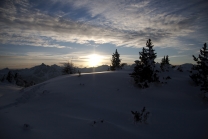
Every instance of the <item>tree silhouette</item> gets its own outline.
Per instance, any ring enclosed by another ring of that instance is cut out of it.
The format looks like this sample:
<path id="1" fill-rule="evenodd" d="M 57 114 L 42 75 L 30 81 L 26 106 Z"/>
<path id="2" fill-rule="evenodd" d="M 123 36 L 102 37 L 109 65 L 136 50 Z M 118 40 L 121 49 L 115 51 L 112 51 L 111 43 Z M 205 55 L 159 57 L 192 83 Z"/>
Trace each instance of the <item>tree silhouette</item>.
<path id="1" fill-rule="evenodd" d="M 162 57 L 160 68 L 163 70 L 161 71 L 168 71 L 170 66 L 169 60 L 170 61 L 168 57 L 168 54 L 165 58 L 165 55 L 163 59 Z"/>
<path id="2" fill-rule="evenodd" d="M 64 66 L 62 70 L 62 73 L 65 74 L 74 74 L 76 72 L 75 69 L 74 64 L 72 63 L 66 62 L 68 63 L 63 63 L 63 67 Z"/>
<path id="3" fill-rule="evenodd" d="M 153 46 L 154 46 L 151 41 L 150 38 L 148 41 L 147 39 L 146 47 L 148 48 L 144 48 L 143 46 L 142 52 L 139 52 L 140 56 L 139 59 L 141 60 L 136 60 L 135 63 L 137 65 L 135 65 L 133 73 L 130 74 L 134 79 L 136 85 L 140 86 L 138 87 L 146 88 L 150 85 L 147 84 L 151 82 L 155 82 L 159 81 L 159 78 L 156 72 L 155 71 L 155 61 L 154 61 L 156 57 L 156 53 L 154 53 Z"/>
<path id="4" fill-rule="evenodd" d="M 7 75 L 7 78 L 6 78 L 8 82 L 12 83 L 14 79 L 14 76 L 12 72 L 10 70 Z"/>
<path id="5" fill-rule="evenodd" d="M 201 50 L 200 48 L 200 53 L 197 59 L 193 54 L 193 58 L 195 62 L 196 60 L 197 65 L 194 65 L 192 68 L 193 72 L 194 71 L 192 75 L 190 75 L 191 79 L 197 84 L 195 85 L 199 85 L 201 86 L 201 90 L 204 91 L 205 94 L 207 93 L 208 93 L 208 52 L 207 45 L 205 42 L 204 47 L 203 46 Z M 205 96 L 207 95 L 205 95 L 203 95 Z"/>
<path id="6" fill-rule="evenodd" d="M 166 64 L 169 65 L 170 65 L 169 61 L 170 61 L 168 57 L 168 56 L 167 54 L 165 61 Z"/>
<path id="7" fill-rule="evenodd" d="M 120 64 L 121 60 L 120 57 L 119 59 L 120 55 L 117 51 L 117 48 L 114 54 L 113 52 L 112 58 L 111 61 L 112 66 L 111 64 L 110 69 L 110 70 L 114 70 L 113 71 L 117 69 L 121 69 L 121 65 Z"/>

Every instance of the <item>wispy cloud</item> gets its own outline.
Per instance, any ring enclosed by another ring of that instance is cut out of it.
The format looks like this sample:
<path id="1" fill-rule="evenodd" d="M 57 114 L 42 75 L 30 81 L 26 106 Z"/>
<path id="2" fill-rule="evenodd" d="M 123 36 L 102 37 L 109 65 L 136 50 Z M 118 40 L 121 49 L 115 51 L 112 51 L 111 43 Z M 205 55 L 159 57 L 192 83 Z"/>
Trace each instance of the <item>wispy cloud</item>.
<path id="1" fill-rule="evenodd" d="M 74 1 L 70 0 L 66 1 L 51 0 L 44 3 L 48 4 L 46 8 L 38 2 L 26 0 L 13 0 L 15 1 L 4 0 L 2 5 L 0 8 L 0 24 L 1 28 L 0 33 L 0 43 L 7 44 L 25 45 L 46 47 L 67 48 L 60 43 L 66 42 L 84 44 L 89 44 L 93 41 L 96 45 L 106 43 L 110 43 L 117 46 L 132 47 L 143 47 L 147 38 L 151 38 L 158 47 L 165 47 L 176 46 L 181 42 L 176 38 L 188 36 L 196 31 L 195 23 L 199 18 L 195 15 L 191 15 L 189 8 L 194 9 L 193 3 L 200 8 L 204 8 L 203 1 L 196 3 L 192 2 L 186 6 L 179 5 L 179 1 L 176 1 L 177 5 L 170 1 L 170 3 L 162 1 L 156 2 L 150 0 L 146 1 L 115 1 L 105 0 L 107 1 L 84 0 L 86 1 L 78 0 Z M 75 13 L 81 9 L 84 9 L 85 14 L 76 17 L 76 19 L 72 18 Z M 171 6 L 176 7 L 176 10 L 167 8 Z M 203 12 L 199 14 L 204 16 Z M 72 9 L 66 9 L 70 7 Z"/>
<path id="2" fill-rule="evenodd" d="M 169 58 L 173 58 L 186 57 L 188 55 L 173 55 L 169 56 Z M 159 60 L 163 58 L 164 57 L 157 57 L 157 60 Z"/>

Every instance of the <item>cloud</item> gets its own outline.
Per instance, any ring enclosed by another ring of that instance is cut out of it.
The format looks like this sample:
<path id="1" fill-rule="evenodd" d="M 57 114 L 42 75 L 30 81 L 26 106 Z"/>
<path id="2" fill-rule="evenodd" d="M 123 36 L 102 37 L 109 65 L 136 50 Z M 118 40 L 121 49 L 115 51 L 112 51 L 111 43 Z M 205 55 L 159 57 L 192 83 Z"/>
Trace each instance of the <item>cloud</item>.
<path id="1" fill-rule="evenodd" d="M 173 58 L 186 57 L 188 55 L 171 55 L 173 56 L 169 56 L 169 58 Z M 164 57 L 158 57 L 155 59 L 159 60 L 163 58 Z"/>
<path id="2" fill-rule="evenodd" d="M 138 1 L 134 2 L 121 0 L 122 1 L 94 1 L 90 0 L 64 1 L 53 0 L 42 3 L 47 4 L 47 8 L 35 1 L 19 0 L 10 1 L 5 0 L 0 8 L 0 24 L 1 28 L 0 33 L 0 43 L 7 44 L 28 45 L 33 46 L 46 47 L 67 48 L 60 43 L 70 43 L 89 44 L 93 41 L 96 45 L 106 43 L 110 43 L 117 46 L 132 47 L 143 47 L 147 39 L 151 38 L 156 46 L 161 47 L 168 47 L 177 46 L 181 42 L 176 38 L 181 37 L 185 37 L 196 31 L 195 30 L 194 22 L 197 20 L 197 16 L 188 17 L 185 15 L 177 14 L 180 10 L 187 11 L 186 7 L 179 7 L 177 12 L 170 9 L 163 12 L 163 8 L 159 4 L 160 2 L 156 3 L 152 1 Z M 80 17 L 74 18 L 76 17 L 71 18 L 71 15 L 80 9 L 84 9 L 86 13 Z M 161 2 L 166 8 L 173 6 Z M 71 8 L 67 12 L 67 6 Z M 56 6 L 56 8 L 51 8 Z"/>

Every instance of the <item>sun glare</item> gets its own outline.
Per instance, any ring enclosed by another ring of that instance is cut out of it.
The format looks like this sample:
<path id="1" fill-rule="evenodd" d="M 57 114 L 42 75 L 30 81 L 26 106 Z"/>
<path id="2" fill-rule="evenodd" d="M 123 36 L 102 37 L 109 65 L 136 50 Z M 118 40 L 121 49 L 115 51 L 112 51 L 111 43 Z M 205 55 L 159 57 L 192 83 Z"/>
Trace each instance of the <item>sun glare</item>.
<path id="1" fill-rule="evenodd" d="M 102 57 L 96 54 L 92 54 L 90 55 L 89 56 L 89 66 L 93 67 L 101 65 Z"/>

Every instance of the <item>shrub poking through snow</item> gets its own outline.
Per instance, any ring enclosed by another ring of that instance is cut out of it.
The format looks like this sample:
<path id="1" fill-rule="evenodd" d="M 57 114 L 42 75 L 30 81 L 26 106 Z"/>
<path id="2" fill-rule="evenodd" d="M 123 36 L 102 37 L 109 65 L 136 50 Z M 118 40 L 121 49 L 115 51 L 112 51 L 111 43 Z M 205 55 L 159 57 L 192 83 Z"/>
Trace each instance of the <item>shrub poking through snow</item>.
<path id="1" fill-rule="evenodd" d="M 167 77 L 163 77 L 160 79 L 160 83 L 163 84 L 167 84 L 167 80 L 170 80 L 172 78 L 169 76 L 165 76 Z"/>
<path id="2" fill-rule="evenodd" d="M 82 76 L 81 75 L 81 73 L 78 69 L 78 77 Z"/>
<path id="3" fill-rule="evenodd" d="M 204 98 L 208 98 L 208 70 L 208 52 L 207 45 L 206 42 L 200 51 L 199 57 L 197 59 L 193 54 L 193 58 L 195 62 L 196 60 L 197 65 L 194 65 L 192 68 L 193 72 L 192 70 L 192 75 L 190 75 L 190 78 L 197 84 L 195 85 L 200 85 L 201 87 L 201 91 L 204 91 Z"/>
<path id="4" fill-rule="evenodd" d="M 51 93 L 49 92 L 51 91 L 45 90 L 41 93 L 44 94 Z"/>
<path id="5" fill-rule="evenodd" d="M 143 109 L 142 108 L 141 113 L 136 111 L 131 111 L 131 112 L 134 116 L 134 123 L 140 122 L 141 123 L 146 123 L 149 116 L 150 112 L 146 112 L 146 108 L 144 106 Z"/>
<path id="6" fill-rule="evenodd" d="M 181 66 L 180 65 L 177 69 L 178 71 L 183 72 L 183 70 Z"/>
<path id="7" fill-rule="evenodd" d="M 28 124 L 24 124 L 23 127 L 24 130 L 28 130 L 30 127 L 30 125 Z"/>
<path id="8" fill-rule="evenodd" d="M 86 85 L 83 83 L 78 84 L 81 86 L 82 86 Z"/>
<path id="9" fill-rule="evenodd" d="M 24 124 L 24 128 L 25 126 L 26 128 L 30 126 L 28 124 Z"/>
<path id="10" fill-rule="evenodd" d="M 139 52 L 140 56 L 139 59 L 141 60 L 136 60 L 135 63 L 134 71 L 129 75 L 134 78 L 134 81 L 136 85 L 142 88 L 147 88 L 149 87 L 148 83 L 153 82 L 159 82 L 159 78 L 157 73 L 156 71 L 154 58 L 155 59 L 157 57 L 155 52 L 154 54 L 153 46 L 151 40 L 147 40 L 146 47 L 148 48 L 143 48 L 142 52 Z"/>
<path id="11" fill-rule="evenodd" d="M 95 126 L 100 123 L 102 123 L 103 125 L 104 121 L 103 119 L 100 120 L 94 120 L 91 124 L 91 126 Z"/>
<path id="12" fill-rule="evenodd" d="M 168 76 L 167 75 L 166 80 L 171 79 L 171 78 L 172 77 Z"/>

